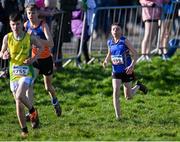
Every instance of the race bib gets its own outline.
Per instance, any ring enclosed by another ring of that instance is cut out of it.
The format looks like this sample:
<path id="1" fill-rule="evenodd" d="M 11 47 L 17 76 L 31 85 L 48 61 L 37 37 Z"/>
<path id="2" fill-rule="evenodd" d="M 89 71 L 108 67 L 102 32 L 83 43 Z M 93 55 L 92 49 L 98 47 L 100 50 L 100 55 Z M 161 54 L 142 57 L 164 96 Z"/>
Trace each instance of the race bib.
<path id="1" fill-rule="evenodd" d="M 29 71 L 29 67 L 27 66 L 13 66 L 12 71 L 13 71 L 13 75 L 20 76 L 27 76 Z"/>
<path id="2" fill-rule="evenodd" d="M 117 65 L 124 64 L 123 57 L 121 56 L 111 56 L 112 63 L 115 65 Z"/>

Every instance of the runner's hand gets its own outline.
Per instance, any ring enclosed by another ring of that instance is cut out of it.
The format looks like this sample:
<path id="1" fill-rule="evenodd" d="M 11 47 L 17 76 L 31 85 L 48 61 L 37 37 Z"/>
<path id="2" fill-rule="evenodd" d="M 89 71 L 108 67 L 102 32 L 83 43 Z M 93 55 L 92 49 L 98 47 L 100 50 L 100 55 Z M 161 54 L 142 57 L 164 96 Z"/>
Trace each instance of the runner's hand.
<path id="1" fill-rule="evenodd" d="M 8 50 L 6 50 L 3 55 L 2 58 L 2 59 L 6 60 L 10 58 L 10 55 Z"/>
<path id="2" fill-rule="evenodd" d="M 33 58 L 30 58 L 26 59 L 23 63 L 26 65 L 31 65 L 34 61 L 34 59 Z"/>
<path id="3" fill-rule="evenodd" d="M 107 64 L 107 63 L 106 59 L 103 63 L 103 67 L 105 68 Z"/>
<path id="4" fill-rule="evenodd" d="M 132 74 L 134 69 L 135 68 L 131 65 L 129 66 L 125 69 L 127 74 Z"/>

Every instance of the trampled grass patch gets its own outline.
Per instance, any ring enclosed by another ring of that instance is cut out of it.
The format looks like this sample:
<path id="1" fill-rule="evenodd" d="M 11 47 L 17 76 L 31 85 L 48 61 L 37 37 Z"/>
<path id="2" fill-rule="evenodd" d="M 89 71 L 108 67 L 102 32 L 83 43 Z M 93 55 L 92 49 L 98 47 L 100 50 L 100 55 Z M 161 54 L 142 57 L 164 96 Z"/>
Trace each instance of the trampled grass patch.
<path id="1" fill-rule="evenodd" d="M 63 112 L 61 117 L 57 118 L 55 115 L 48 93 L 44 89 L 42 77 L 38 77 L 34 86 L 35 96 L 34 102 L 39 111 L 41 125 L 39 129 L 33 130 L 28 122 L 29 135 L 27 139 L 22 139 L 20 136 L 20 129 L 16 115 L 15 104 L 12 96 L 9 90 L 9 86 L 8 79 L 0 80 L 0 141 L 11 140 L 19 141 L 17 140 L 44 140 L 53 141 L 57 140 L 62 141 L 70 140 L 83 141 L 100 141 L 113 140 L 117 141 L 124 140 L 138 140 L 142 141 L 151 140 L 159 140 L 176 141 L 180 140 L 180 92 L 180 57 L 178 52 L 172 59 L 166 62 L 161 60 L 159 57 L 154 57 L 151 63 L 141 63 L 136 66 L 136 77 L 147 85 L 149 91 L 147 95 L 143 95 L 139 90 L 136 95 L 131 101 L 125 101 L 121 87 L 120 98 L 122 113 L 122 118 L 120 121 L 116 121 L 112 101 L 111 69 L 110 64 L 107 69 L 103 69 L 99 63 L 95 62 L 95 64 L 83 66 L 83 70 L 70 65 L 61 71 L 55 73 L 53 83 L 56 90 L 58 98 L 61 104 Z"/>

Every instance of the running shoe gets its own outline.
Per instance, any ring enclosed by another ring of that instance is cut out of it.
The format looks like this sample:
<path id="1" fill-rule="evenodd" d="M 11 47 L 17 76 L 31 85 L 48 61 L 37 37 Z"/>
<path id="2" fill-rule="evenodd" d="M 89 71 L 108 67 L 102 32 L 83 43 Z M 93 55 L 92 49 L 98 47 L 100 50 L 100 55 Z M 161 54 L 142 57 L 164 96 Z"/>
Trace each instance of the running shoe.
<path id="1" fill-rule="evenodd" d="M 137 59 L 137 63 L 144 61 L 146 61 L 146 56 L 145 55 L 142 55 Z"/>
<path id="2" fill-rule="evenodd" d="M 30 122 L 30 114 L 28 113 L 27 112 L 25 116 L 26 118 L 26 122 Z"/>
<path id="3" fill-rule="evenodd" d="M 139 90 L 143 92 L 145 94 L 147 94 L 148 90 L 146 86 L 144 85 L 139 81 L 135 84 L 139 86 Z"/>
<path id="4" fill-rule="evenodd" d="M 166 61 L 169 60 L 168 56 L 166 54 L 162 54 L 162 60 Z"/>
<path id="5" fill-rule="evenodd" d="M 54 106 L 55 112 L 57 116 L 61 116 L 62 111 L 58 100 L 57 97 L 53 97 L 51 101 L 52 105 Z"/>
<path id="6" fill-rule="evenodd" d="M 0 78 L 6 78 L 7 76 L 6 71 L 0 71 Z"/>
<path id="7" fill-rule="evenodd" d="M 0 78 L 9 78 L 9 71 L 7 67 L 5 68 L 3 68 L 0 72 Z"/>
<path id="8" fill-rule="evenodd" d="M 151 58 L 147 55 L 145 55 L 145 59 L 147 62 L 151 62 L 152 61 Z"/>
<path id="9" fill-rule="evenodd" d="M 38 110 L 37 112 L 36 108 L 34 112 L 30 114 L 30 119 L 32 128 L 38 128 L 39 127 L 39 123 Z"/>
<path id="10" fill-rule="evenodd" d="M 62 110 L 58 101 L 54 106 L 55 112 L 58 117 L 61 116 Z"/>
<path id="11" fill-rule="evenodd" d="M 28 132 L 21 132 L 21 137 L 24 138 L 28 137 Z"/>
<path id="12" fill-rule="evenodd" d="M 126 96 L 125 99 L 127 100 L 131 100 L 133 98 L 130 96 Z"/>

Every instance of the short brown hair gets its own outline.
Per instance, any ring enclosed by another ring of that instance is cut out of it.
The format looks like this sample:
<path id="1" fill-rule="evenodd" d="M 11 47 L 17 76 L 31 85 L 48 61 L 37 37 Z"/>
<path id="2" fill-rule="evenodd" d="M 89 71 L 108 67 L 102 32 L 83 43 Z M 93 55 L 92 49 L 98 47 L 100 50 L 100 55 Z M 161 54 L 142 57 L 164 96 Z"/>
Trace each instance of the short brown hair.
<path id="1" fill-rule="evenodd" d="M 31 11 L 36 11 L 38 9 L 36 5 L 34 4 L 27 4 L 25 8 L 27 9 L 25 10 L 29 9 Z"/>
<path id="2" fill-rule="evenodd" d="M 13 21 L 14 22 L 19 21 L 23 21 L 22 15 L 18 12 L 14 13 L 11 13 L 9 16 L 9 21 Z"/>
<path id="3" fill-rule="evenodd" d="M 119 26 L 121 29 L 121 27 L 120 23 L 114 22 L 116 23 L 112 23 L 111 26 L 112 29 L 112 26 Z"/>

